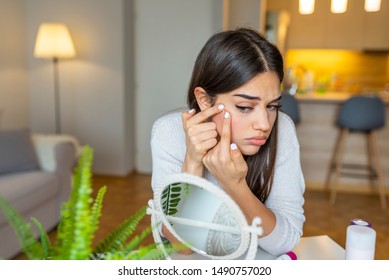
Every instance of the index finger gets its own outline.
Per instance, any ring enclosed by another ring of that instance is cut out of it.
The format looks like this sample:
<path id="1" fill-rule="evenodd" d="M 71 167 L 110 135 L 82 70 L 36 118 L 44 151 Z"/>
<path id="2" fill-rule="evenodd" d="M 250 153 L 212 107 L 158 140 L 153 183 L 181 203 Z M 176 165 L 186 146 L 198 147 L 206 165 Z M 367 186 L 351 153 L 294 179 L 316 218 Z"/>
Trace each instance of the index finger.
<path id="1" fill-rule="evenodd" d="M 224 114 L 223 124 L 220 138 L 220 142 L 221 152 L 226 155 L 230 153 L 231 135 L 231 128 L 230 130 L 231 122 L 231 117 L 230 113 L 226 111 Z"/>
<path id="2" fill-rule="evenodd" d="M 223 104 L 220 104 L 213 106 L 206 109 L 196 114 L 187 121 L 195 124 L 201 123 L 205 121 L 211 117 L 219 113 L 224 109 L 224 105 Z"/>

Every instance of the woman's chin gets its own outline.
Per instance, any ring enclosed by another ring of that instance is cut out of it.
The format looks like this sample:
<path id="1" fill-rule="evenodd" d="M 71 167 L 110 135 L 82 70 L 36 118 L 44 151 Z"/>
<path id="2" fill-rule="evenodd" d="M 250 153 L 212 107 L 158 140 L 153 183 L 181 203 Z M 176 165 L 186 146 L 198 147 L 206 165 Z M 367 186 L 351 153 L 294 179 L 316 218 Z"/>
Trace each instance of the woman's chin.
<path id="1" fill-rule="evenodd" d="M 261 146 L 255 146 L 251 145 L 249 146 L 240 147 L 240 150 L 243 155 L 247 156 L 251 156 L 257 154 Z"/>

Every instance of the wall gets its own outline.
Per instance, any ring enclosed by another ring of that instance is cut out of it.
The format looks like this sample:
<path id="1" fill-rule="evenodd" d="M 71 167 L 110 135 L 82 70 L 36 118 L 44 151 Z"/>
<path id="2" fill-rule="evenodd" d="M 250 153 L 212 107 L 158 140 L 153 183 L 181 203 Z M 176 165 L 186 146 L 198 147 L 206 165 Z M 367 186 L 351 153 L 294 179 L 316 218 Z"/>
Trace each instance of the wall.
<path id="1" fill-rule="evenodd" d="M 124 158 L 124 165 L 131 167 L 131 171 L 136 168 L 135 165 L 135 109 L 134 111 L 135 103 L 135 44 L 134 40 L 135 34 L 135 16 L 134 0 L 128 1 L 125 0 L 123 12 L 124 14 L 124 53 L 125 64 L 124 73 L 125 82 L 124 101 L 124 116 L 125 122 L 124 129 L 124 133 L 127 145 L 125 145 Z"/>
<path id="2" fill-rule="evenodd" d="M 235 29 L 239 27 L 246 27 L 255 29 L 263 33 L 265 30 L 265 22 L 266 0 L 247 0 L 243 1 L 239 0 L 224 0 L 223 4 L 224 8 L 223 28 L 227 30 L 228 29 Z"/>
<path id="3" fill-rule="evenodd" d="M 208 38 L 215 32 L 221 30 L 222 16 L 222 1 L 204 0 L 198 1 L 184 0 L 166 0 L 162 1 L 156 0 L 136 0 L 135 4 L 136 20 L 135 43 L 136 71 L 136 104 L 135 108 L 136 116 L 136 165 L 139 172 L 150 173 L 152 167 L 150 145 L 150 133 L 153 122 L 163 114 L 169 111 L 186 105 L 186 94 L 193 65 L 197 54 Z"/>
<path id="4" fill-rule="evenodd" d="M 134 142 L 131 135 L 126 131 L 126 127 L 130 127 L 132 122 L 131 115 L 125 113 L 130 99 L 126 99 L 126 95 L 131 95 L 131 90 L 126 91 L 126 86 L 131 89 L 131 85 L 125 84 L 125 54 L 124 5 L 123 0 L 80 0 L 25 0 L 26 12 L 29 79 L 30 84 L 29 93 L 31 100 L 30 108 L 31 112 L 31 127 L 33 131 L 43 133 L 52 133 L 54 129 L 53 84 L 53 66 L 50 60 L 38 59 L 33 56 L 33 49 L 37 30 L 40 23 L 45 22 L 63 22 L 67 24 L 75 44 L 77 55 L 75 59 L 59 61 L 59 66 L 62 124 L 63 133 L 76 136 L 82 144 L 88 144 L 95 149 L 95 155 L 94 172 L 115 175 L 125 175 L 134 168 L 133 162 L 128 155 Z"/>
<path id="5" fill-rule="evenodd" d="M 27 70 L 26 31 L 24 13 L 25 13 L 24 0 L 0 0 L 0 36 L 1 40 L 0 47 L 0 129 L 9 129 L 29 127 L 29 117 L 27 87 L 28 87 L 27 78 Z"/>
<path id="6" fill-rule="evenodd" d="M 95 159 L 93 171 L 100 174 L 125 175 L 134 169 L 147 173 L 151 172 L 150 133 L 153 122 L 160 116 L 168 111 L 186 105 L 186 92 L 195 58 L 204 43 L 213 33 L 222 29 L 223 0 L 204 0 L 198 1 L 184 0 L 114 0 L 110 1 L 100 0 L 67 1 L 59 0 L 24 0 L 22 1 L 7 1 L 7 6 L 1 9 L 11 15 L 6 21 L 13 26 L 16 43 L 8 49 L 18 58 L 17 64 L 22 65 L 15 82 L 7 87 L 14 90 L 21 87 L 19 96 L 14 98 L 9 106 L 23 117 L 18 122 L 16 117 L 12 115 L 13 126 L 30 126 L 35 133 L 53 133 L 55 124 L 54 113 L 54 103 L 53 66 L 51 61 L 33 57 L 33 51 L 36 35 L 40 22 L 64 22 L 68 26 L 78 55 L 73 59 L 59 61 L 62 131 L 77 137 L 82 144 L 88 144 L 95 149 Z M 11 7 L 18 8 L 16 15 L 10 14 Z M 4 66 L 9 71 L 11 62 Z M 29 95 L 31 106 L 27 104 Z M 5 104 L 3 96 L 0 104 Z M 0 65 L 5 65 L 2 59 Z"/>

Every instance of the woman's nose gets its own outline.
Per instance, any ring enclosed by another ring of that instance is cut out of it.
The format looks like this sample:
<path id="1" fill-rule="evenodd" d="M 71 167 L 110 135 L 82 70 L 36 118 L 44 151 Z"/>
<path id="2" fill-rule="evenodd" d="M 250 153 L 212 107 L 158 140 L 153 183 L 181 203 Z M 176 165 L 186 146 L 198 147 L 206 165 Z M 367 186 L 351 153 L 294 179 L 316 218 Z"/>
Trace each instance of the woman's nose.
<path id="1" fill-rule="evenodd" d="M 262 111 L 257 113 L 253 121 L 253 128 L 257 130 L 267 131 L 270 130 L 271 126 L 270 125 L 269 112 L 268 114 L 267 110 L 260 110 Z"/>

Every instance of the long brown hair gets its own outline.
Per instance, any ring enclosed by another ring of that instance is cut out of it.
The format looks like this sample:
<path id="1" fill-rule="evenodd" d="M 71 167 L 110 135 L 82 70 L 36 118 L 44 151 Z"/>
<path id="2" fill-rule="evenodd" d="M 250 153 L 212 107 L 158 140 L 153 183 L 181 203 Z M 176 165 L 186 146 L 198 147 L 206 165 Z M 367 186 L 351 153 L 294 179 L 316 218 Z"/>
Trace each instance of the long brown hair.
<path id="1" fill-rule="evenodd" d="M 282 55 L 276 46 L 269 42 L 264 36 L 253 30 L 245 28 L 241 28 L 236 30 L 220 32 L 212 36 L 203 47 L 198 56 L 195 63 L 188 91 L 187 99 L 188 107 L 193 108 L 199 113 L 200 109 L 194 94 L 195 87 L 202 87 L 212 100 L 218 95 L 234 90 L 247 82 L 260 73 L 269 72 L 276 72 L 281 84 L 284 75 Z M 268 140 L 255 155 L 249 156 L 246 159 L 248 170 L 246 180 L 251 190 L 256 197 L 264 203 L 270 194 L 273 179 L 277 147 L 278 113 L 277 117 Z"/>

